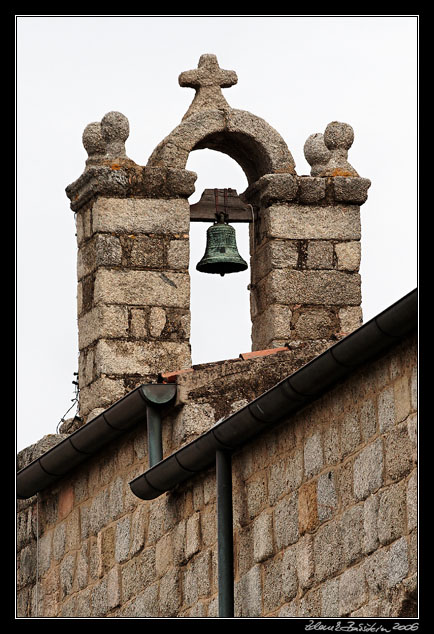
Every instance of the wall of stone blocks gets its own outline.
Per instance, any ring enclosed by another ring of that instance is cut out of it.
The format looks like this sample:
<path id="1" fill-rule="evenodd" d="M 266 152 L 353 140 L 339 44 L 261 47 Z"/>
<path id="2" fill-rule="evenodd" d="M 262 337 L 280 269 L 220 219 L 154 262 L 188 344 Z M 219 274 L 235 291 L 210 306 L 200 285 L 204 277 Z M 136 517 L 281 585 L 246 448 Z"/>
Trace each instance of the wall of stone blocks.
<path id="1" fill-rule="evenodd" d="M 189 204 L 182 198 L 163 199 L 98 197 L 77 212 L 78 265 L 78 291 L 80 415 L 86 418 L 94 409 L 107 407 L 137 385 L 155 378 L 157 368 L 162 371 L 191 366 L 189 337 L 190 333 L 189 221 Z"/>
<path id="2" fill-rule="evenodd" d="M 352 332 L 362 324 L 360 267 L 361 247 L 360 205 L 365 202 L 370 181 L 363 178 L 317 177 L 276 174 L 264 176 L 244 193 L 257 209 L 257 220 L 250 230 L 252 349 L 257 350 L 283 345 L 289 341 L 334 340 Z"/>
<path id="3" fill-rule="evenodd" d="M 417 423 L 416 339 L 411 338 L 374 362 L 367 365 L 298 414 L 246 445 L 233 456 L 235 582 L 235 614 L 239 617 L 351 616 L 369 617 L 414 615 L 417 565 Z M 18 616 L 75 617 L 217 617 L 217 528 L 215 470 L 211 468 L 153 501 L 142 501 L 132 495 L 128 483 L 148 467 L 146 429 L 140 426 L 107 447 L 51 489 L 18 504 Z M 165 420 L 165 449 L 176 449 L 176 415 Z M 210 414 L 208 425 L 215 422 Z"/>

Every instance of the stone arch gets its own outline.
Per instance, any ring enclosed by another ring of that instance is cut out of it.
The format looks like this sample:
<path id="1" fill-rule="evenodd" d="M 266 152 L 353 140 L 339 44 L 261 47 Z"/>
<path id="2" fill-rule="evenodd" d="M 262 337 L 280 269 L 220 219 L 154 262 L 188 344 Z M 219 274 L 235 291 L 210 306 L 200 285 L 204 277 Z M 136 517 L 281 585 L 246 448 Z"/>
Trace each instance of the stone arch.
<path id="1" fill-rule="evenodd" d="M 226 154 L 236 161 L 243 170 L 250 185 L 266 174 L 277 174 L 282 173 L 295 174 L 295 162 L 285 142 L 278 132 L 264 120 L 246 111 L 233 109 L 223 110 L 215 110 L 203 110 L 191 115 L 182 121 L 155 149 L 148 161 L 147 166 L 185 169 L 190 152 L 199 149 L 212 149 Z"/>

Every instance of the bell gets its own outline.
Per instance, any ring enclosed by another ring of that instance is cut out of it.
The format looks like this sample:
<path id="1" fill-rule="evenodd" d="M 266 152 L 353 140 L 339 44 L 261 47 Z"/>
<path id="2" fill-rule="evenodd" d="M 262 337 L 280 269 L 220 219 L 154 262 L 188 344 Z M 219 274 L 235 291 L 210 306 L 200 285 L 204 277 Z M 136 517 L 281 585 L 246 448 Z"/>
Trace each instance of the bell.
<path id="1" fill-rule="evenodd" d="M 248 265 L 240 255 L 237 248 L 236 241 L 235 229 L 224 221 L 221 213 L 219 221 L 207 229 L 207 242 L 204 256 L 196 266 L 197 270 L 204 273 L 219 274 L 223 276 L 227 273 L 239 272 L 247 269 Z"/>

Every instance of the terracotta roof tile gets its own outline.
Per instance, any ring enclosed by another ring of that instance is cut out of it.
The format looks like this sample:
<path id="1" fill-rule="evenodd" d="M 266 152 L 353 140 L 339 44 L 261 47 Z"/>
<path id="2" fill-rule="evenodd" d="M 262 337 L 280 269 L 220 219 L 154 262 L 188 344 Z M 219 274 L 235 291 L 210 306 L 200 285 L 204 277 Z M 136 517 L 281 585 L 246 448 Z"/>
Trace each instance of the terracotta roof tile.
<path id="1" fill-rule="evenodd" d="M 287 351 L 290 349 L 286 346 L 282 347 L 278 347 L 270 349 L 263 350 L 250 352 L 246 353 L 243 353 L 238 356 L 244 360 L 250 359 L 252 358 L 264 356 L 276 353 L 277 352 L 283 351 Z"/>
<path id="2" fill-rule="evenodd" d="M 164 384 L 165 383 L 175 383 L 177 379 L 178 375 L 183 374 L 189 372 L 193 372 L 193 368 L 186 368 L 188 369 L 183 369 L 176 371 L 164 373 L 161 373 L 160 376 Z"/>

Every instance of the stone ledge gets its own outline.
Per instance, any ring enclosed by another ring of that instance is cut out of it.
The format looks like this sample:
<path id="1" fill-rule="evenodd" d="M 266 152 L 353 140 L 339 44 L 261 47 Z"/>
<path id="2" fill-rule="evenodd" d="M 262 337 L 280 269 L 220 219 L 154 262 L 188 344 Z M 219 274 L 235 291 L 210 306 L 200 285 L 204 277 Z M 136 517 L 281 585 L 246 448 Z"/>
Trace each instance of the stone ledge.
<path id="1" fill-rule="evenodd" d="M 138 166 L 131 161 L 119 161 L 87 167 L 81 176 L 74 182 L 65 188 L 66 194 L 71 202 L 70 206 L 73 211 L 78 211 L 91 200 L 97 196 L 120 198 L 174 198 L 178 197 L 187 198 L 196 190 L 194 186 L 197 176 L 195 172 L 180 169 L 161 167 L 144 167 Z"/>
<path id="2" fill-rule="evenodd" d="M 18 471 L 24 468 L 33 461 L 35 460 L 69 436 L 69 434 L 65 434 L 50 434 L 43 436 L 40 440 L 33 444 L 18 452 L 16 465 Z"/>
<path id="3" fill-rule="evenodd" d="M 367 192 L 371 184 L 370 180 L 365 178 L 337 176 L 333 177 L 327 176 L 322 177 L 300 176 L 289 174 L 267 174 L 260 178 L 246 189 L 244 193 L 240 195 L 241 199 L 253 205 L 264 208 L 276 203 L 284 203 L 289 202 L 310 205 L 332 205 L 336 203 L 342 203 L 363 204 L 367 199 Z"/>

